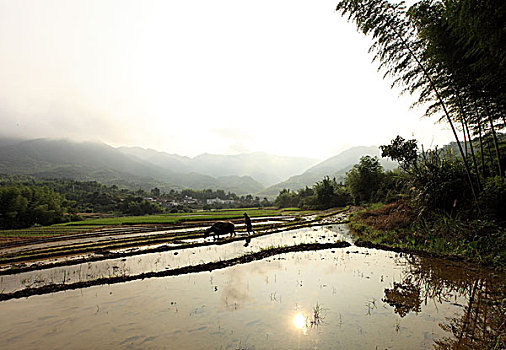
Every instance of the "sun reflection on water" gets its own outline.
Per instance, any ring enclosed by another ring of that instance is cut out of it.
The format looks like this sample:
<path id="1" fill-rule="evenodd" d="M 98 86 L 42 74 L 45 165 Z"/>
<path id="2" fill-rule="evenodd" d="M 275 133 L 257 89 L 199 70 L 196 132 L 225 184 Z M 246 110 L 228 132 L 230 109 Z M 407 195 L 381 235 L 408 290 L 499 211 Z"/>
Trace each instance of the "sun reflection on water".
<path id="1" fill-rule="evenodd" d="M 303 314 L 302 312 L 298 312 L 293 318 L 292 320 L 293 324 L 297 329 L 302 330 L 306 325 L 306 318 Z"/>

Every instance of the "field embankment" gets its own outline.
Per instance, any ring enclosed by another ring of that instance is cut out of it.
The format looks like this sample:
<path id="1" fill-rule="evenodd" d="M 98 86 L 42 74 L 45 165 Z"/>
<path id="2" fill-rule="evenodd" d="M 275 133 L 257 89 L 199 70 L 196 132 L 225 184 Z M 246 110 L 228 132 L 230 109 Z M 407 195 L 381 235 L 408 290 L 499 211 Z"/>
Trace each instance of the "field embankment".
<path id="1" fill-rule="evenodd" d="M 478 220 L 464 222 L 457 217 L 445 214 L 435 214 L 429 219 L 419 219 L 417 211 L 408 202 L 402 201 L 388 204 L 375 204 L 358 211 L 350 216 L 350 228 L 357 240 L 356 244 L 362 246 L 441 257 L 456 260 L 464 260 L 503 269 L 506 265 L 506 231 L 502 227 Z"/>

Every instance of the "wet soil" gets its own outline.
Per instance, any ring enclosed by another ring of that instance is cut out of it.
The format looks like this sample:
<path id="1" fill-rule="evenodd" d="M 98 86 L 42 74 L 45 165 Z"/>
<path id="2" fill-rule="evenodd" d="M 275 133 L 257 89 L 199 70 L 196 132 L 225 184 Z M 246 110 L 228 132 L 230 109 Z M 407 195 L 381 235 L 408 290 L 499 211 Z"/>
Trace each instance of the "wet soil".
<path id="1" fill-rule="evenodd" d="M 211 271 L 263 259 L 276 255 L 291 252 L 314 251 L 335 248 L 342 248 L 349 247 L 351 244 L 347 242 L 338 242 L 334 243 L 329 243 L 321 244 L 317 243 L 283 247 L 279 247 L 244 255 L 233 259 L 206 263 L 168 270 L 155 272 L 147 272 L 131 276 L 120 276 L 100 278 L 91 281 L 77 282 L 70 284 L 54 284 L 33 288 L 28 288 L 11 293 L 6 293 L 0 294 L 0 301 L 58 292 L 68 290 L 73 290 L 88 287 L 107 284 L 113 284 L 149 278 L 172 276 L 207 271 Z"/>
<path id="2" fill-rule="evenodd" d="M 347 225 L 333 225 L 333 227 L 313 227 L 267 235 L 253 240 L 244 250 L 241 241 L 202 249 L 190 249 L 199 252 L 212 251 L 221 256 L 230 256 L 232 246 L 239 246 L 240 256 L 188 266 L 148 272 L 120 281 L 123 276 L 117 276 L 118 283 L 113 279 L 103 278 L 100 285 L 73 284 L 79 289 L 63 286 L 45 294 L 0 301 L 0 349 L 58 349 L 81 348 L 83 343 L 92 348 L 185 349 L 400 349 L 505 349 L 505 279 L 503 274 L 469 264 L 357 246 L 324 249 L 323 242 L 317 248 L 310 244 L 298 247 L 304 251 L 292 251 L 302 239 L 323 241 L 341 239 L 340 234 L 348 235 Z M 271 248 L 247 253 L 250 248 L 268 247 L 279 243 L 292 243 L 291 247 Z M 173 257 L 176 252 L 156 254 Z M 166 267 L 169 258 L 160 267 Z M 186 254 L 181 250 L 177 257 Z M 144 267 L 151 268 L 149 261 Z"/>
<path id="3" fill-rule="evenodd" d="M 98 231 L 66 237 L 64 241 L 58 241 L 54 238 L 48 241 L 53 242 L 51 247 L 40 246 L 40 242 L 35 246 L 23 246 L 13 251 L 8 249 L 0 249 L 0 275 L 10 275 L 28 271 L 32 271 L 96 261 L 133 256 L 141 254 L 161 252 L 206 246 L 227 244 L 236 241 L 244 240 L 244 236 L 226 237 L 216 240 L 203 240 L 203 230 L 214 223 L 207 221 L 185 225 L 177 225 L 170 228 L 157 226 L 162 231 L 147 231 L 147 227 L 123 227 Z M 350 211 L 327 211 L 318 216 L 303 217 L 296 220 L 285 218 L 288 222 L 263 224 L 267 222 L 272 222 L 272 218 L 258 219 L 254 221 L 254 233 L 249 237 L 253 238 L 309 226 L 321 226 L 330 224 L 347 222 L 347 218 Z M 113 236 L 121 234 L 123 238 L 117 239 Z M 83 244 L 80 240 L 86 235 L 86 240 Z M 102 237 L 100 241 L 94 241 L 98 236 Z M 135 235 L 140 232 L 144 233 L 140 237 Z"/>
<path id="4" fill-rule="evenodd" d="M 478 262 L 474 259 L 470 257 L 466 257 L 453 255 L 446 255 L 440 254 L 433 252 L 416 249 L 401 247 L 395 247 L 383 244 L 378 243 L 374 243 L 370 241 L 360 239 L 353 242 L 358 247 L 368 248 L 372 248 L 381 250 L 407 254 L 419 256 L 429 258 L 434 258 L 443 259 L 449 261 L 461 262 L 465 262 L 473 264 L 477 266 L 481 266 L 493 269 L 500 271 L 504 271 L 504 267 L 500 266 L 495 266 L 489 263 L 483 262 Z"/>

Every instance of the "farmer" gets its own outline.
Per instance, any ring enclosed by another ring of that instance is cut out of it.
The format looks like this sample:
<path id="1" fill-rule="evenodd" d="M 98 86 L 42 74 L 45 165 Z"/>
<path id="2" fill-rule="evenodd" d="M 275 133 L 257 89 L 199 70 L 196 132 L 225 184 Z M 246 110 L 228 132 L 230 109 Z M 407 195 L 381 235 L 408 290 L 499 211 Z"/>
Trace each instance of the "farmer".
<path id="1" fill-rule="evenodd" d="M 246 228 L 249 235 L 251 231 L 252 232 L 253 232 L 252 227 L 251 220 L 249 216 L 248 217 L 247 213 L 244 213 Z"/>

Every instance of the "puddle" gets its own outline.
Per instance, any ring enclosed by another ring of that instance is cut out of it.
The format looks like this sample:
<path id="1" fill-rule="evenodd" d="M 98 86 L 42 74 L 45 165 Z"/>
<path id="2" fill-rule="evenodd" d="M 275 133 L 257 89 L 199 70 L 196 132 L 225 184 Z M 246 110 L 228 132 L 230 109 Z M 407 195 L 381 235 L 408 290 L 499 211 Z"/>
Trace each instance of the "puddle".
<path id="1" fill-rule="evenodd" d="M 446 349 L 454 348 L 483 349 L 496 337 L 504 320 L 504 276 L 462 264 L 352 246 L 345 249 L 334 249 L 312 252 L 286 253 L 262 260 L 213 271 L 93 287 L 1 302 L 0 307 L 0 349 L 57 349 L 80 348 L 85 344 L 90 348 L 195 349 Z M 250 247 L 243 247 L 240 243 L 206 248 L 197 259 L 212 259 L 213 254 L 232 256 L 238 251 L 303 240 L 327 240 L 329 233 L 347 233 L 338 226 L 332 228 L 304 229 L 262 237 L 252 241 Z M 149 267 L 148 260 L 160 258 L 160 268 L 169 263 L 177 264 L 172 252 L 145 257 L 137 267 L 130 261 L 122 262 L 133 270 Z M 186 265 L 188 256 L 177 262 Z M 111 266 L 118 262 L 108 261 Z"/>

